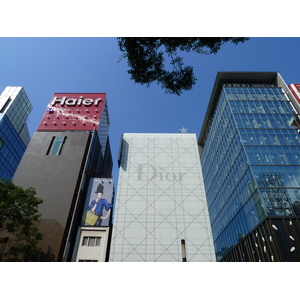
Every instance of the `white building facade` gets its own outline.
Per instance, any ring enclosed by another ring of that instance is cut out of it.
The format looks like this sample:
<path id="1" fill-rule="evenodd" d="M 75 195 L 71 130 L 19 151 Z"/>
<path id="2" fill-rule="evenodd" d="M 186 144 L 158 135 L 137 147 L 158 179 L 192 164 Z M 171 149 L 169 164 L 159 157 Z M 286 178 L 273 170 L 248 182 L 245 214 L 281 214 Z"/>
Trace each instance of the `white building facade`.
<path id="1" fill-rule="evenodd" d="M 179 262 L 184 261 L 205 262 L 211 262 L 215 261 L 214 249 L 203 181 L 196 138 L 196 134 L 131 134 L 127 133 L 122 136 L 119 157 L 119 165 L 120 169 L 113 225 L 112 239 L 110 253 L 110 261 L 115 262 Z M 184 252 L 182 246 L 185 242 Z"/>

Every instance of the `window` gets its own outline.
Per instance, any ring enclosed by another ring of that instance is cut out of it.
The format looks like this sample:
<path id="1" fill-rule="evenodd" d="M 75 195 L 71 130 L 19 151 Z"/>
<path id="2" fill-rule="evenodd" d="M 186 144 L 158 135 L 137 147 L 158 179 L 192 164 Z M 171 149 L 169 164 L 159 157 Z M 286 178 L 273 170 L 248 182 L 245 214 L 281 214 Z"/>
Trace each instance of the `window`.
<path id="1" fill-rule="evenodd" d="M 83 260 L 79 260 L 79 262 L 98 262 L 98 260 L 89 260 L 81 259 Z"/>
<path id="2" fill-rule="evenodd" d="M 82 246 L 100 246 L 100 241 L 101 237 L 83 237 L 82 244 Z"/>
<path id="3" fill-rule="evenodd" d="M 63 147 L 67 138 L 68 137 L 53 137 L 48 150 L 47 153 L 47 155 L 61 155 L 62 153 Z"/>

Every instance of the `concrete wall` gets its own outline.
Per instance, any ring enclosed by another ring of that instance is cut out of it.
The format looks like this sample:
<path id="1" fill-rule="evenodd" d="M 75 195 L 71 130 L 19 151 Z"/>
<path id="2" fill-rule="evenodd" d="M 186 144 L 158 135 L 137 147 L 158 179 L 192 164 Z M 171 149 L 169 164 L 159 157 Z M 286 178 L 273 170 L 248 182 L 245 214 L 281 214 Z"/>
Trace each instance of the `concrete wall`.
<path id="1" fill-rule="evenodd" d="M 40 212 L 42 215 L 42 219 L 38 227 L 45 237 L 39 246 L 46 251 L 50 247 L 57 260 L 61 259 L 62 254 L 68 229 L 76 199 L 79 185 L 81 179 L 80 175 L 85 162 L 85 156 L 88 149 L 90 137 L 90 132 L 35 132 L 17 170 L 13 179 L 15 184 L 24 188 L 33 187 L 37 190 L 37 197 L 41 198 L 44 202 L 40 207 Z M 47 155 L 48 150 L 53 136 L 63 136 L 67 138 L 61 155 Z"/>

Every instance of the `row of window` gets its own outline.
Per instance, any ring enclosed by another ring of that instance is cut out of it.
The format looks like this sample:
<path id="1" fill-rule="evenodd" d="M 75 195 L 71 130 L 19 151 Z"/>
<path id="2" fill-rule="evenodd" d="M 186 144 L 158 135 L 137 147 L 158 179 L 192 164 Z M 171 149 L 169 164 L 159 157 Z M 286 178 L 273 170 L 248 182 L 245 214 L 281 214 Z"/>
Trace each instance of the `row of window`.
<path id="1" fill-rule="evenodd" d="M 244 87 L 240 88 L 224 87 L 223 90 L 225 93 L 228 100 L 287 100 L 287 98 L 283 93 L 281 88 L 259 88 L 255 87 L 251 88 Z"/>
<path id="2" fill-rule="evenodd" d="M 275 146 L 279 145 L 286 146 L 300 146 L 300 136 L 296 130 L 276 129 L 272 130 L 266 129 L 240 129 L 239 131 L 244 145 L 251 145 L 255 146 L 260 145 L 266 145 Z"/>
<path id="3" fill-rule="evenodd" d="M 282 178 L 284 188 L 289 188 L 298 189 L 300 186 L 300 179 L 299 166 L 293 166 L 285 165 L 281 166 L 277 165 L 276 166 L 268 165 L 258 165 L 256 166 L 252 166 L 251 168 L 254 175 L 254 178 L 256 183 L 258 187 L 264 187 L 264 186 L 260 184 L 260 178 L 261 174 L 278 172 L 279 174 L 280 172 L 281 180 Z M 290 195 L 291 198 L 293 202 L 296 201 L 300 201 L 300 193 L 298 192 L 296 197 L 292 195 Z"/>
<path id="4" fill-rule="evenodd" d="M 236 114 L 232 115 L 234 116 L 238 128 L 268 128 L 272 129 L 283 128 L 289 129 L 292 128 L 297 129 L 297 128 L 294 115 L 288 114 Z"/>
<path id="5" fill-rule="evenodd" d="M 100 246 L 100 243 L 101 237 L 96 237 L 84 236 L 82 240 L 82 246 L 89 246 L 93 247 L 96 246 Z"/>
<path id="6" fill-rule="evenodd" d="M 233 113 L 249 113 L 256 114 L 254 113 L 265 114 L 290 114 L 292 109 L 289 102 L 285 101 L 243 101 L 237 100 L 235 101 L 230 101 L 230 106 Z"/>
<path id="7" fill-rule="evenodd" d="M 300 158 L 299 147 L 289 147 L 285 146 L 285 147 L 278 146 L 274 147 L 270 146 L 246 146 L 245 148 L 249 161 L 251 165 L 300 165 Z"/>

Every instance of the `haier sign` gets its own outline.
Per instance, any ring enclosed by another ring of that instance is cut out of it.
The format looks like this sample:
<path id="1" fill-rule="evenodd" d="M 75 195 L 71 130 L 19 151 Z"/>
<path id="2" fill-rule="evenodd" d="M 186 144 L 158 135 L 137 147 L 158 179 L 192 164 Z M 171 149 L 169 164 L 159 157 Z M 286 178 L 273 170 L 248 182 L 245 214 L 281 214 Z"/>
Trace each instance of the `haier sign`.
<path id="1" fill-rule="evenodd" d="M 81 106 L 79 105 L 89 106 L 93 105 L 97 106 L 99 102 L 103 101 L 102 100 L 101 96 L 100 98 L 93 99 L 91 98 L 84 98 L 83 96 L 79 96 L 79 98 L 69 98 L 66 96 L 59 98 L 56 96 L 52 99 L 51 104 L 53 106 L 57 104 L 59 104 L 62 106 L 66 105 L 69 106 L 77 106 L 75 105 Z"/>
<path id="2" fill-rule="evenodd" d="M 93 131 L 94 129 L 98 130 L 100 120 L 103 115 L 104 108 L 106 105 L 106 93 L 55 93 L 52 97 L 37 131 Z"/>

